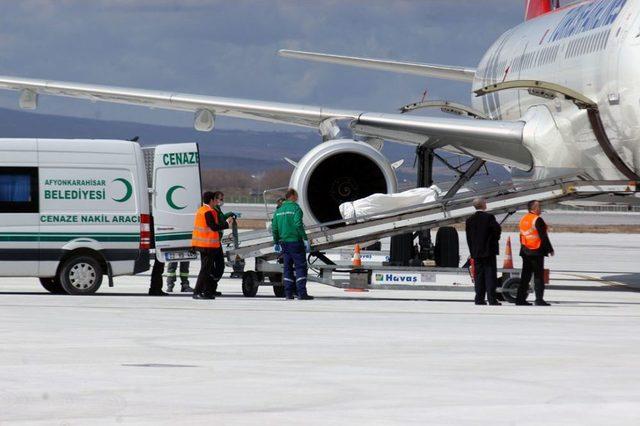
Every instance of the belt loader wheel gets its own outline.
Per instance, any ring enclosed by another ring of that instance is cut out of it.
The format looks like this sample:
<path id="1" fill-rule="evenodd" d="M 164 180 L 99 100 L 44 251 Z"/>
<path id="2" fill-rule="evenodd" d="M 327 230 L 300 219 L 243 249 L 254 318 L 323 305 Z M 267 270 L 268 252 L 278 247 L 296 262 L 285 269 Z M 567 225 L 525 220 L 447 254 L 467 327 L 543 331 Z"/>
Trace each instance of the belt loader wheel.
<path id="1" fill-rule="evenodd" d="M 520 278 L 513 277 L 505 280 L 501 287 L 502 291 L 502 295 L 505 301 L 512 303 L 516 303 L 517 291 L 521 281 Z"/>
<path id="2" fill-rule="evenodd" d="M 274 284 L 273 286 L 272 286 L 275 297 L 277 297 L 281 298 L 285 296 L 285 294 L 283 282 L 283 275 L 281 274 L 274 274 L 272 275 L 268 275 L 268 278 L 270 282 Z M 278 285 L 274 285 L 276 284 L 280 284 Z"/>
<path id="3" fill-rule="evenodd" d="M 56 277 L 48 277 L 44 278 L 38 278 L 41 284 L 44 289 L 53 294 L 66 294 L 66 292 L 63 288 L 58 278 Z"/>
<path id="4" fill-rule="evenodd" d="M 496 290 L 501 289 L 504 282 L 508 279 L 510 279 L 508 277 L 500 276 L 498 278 L 498 282 Z M 499 301 L 505 301 L 505 299 L 502 293 L 502 291 L 496 291 L 496 299 Z"/>
<path id="5" fill-rule="evenodd" d="M 258 291 L 259 285 L 259 281 L 258 274 L 253 271 L 247 271 L 243 273 L 242 284 L 242 292 L 245 297 L 255 297 Z"/>

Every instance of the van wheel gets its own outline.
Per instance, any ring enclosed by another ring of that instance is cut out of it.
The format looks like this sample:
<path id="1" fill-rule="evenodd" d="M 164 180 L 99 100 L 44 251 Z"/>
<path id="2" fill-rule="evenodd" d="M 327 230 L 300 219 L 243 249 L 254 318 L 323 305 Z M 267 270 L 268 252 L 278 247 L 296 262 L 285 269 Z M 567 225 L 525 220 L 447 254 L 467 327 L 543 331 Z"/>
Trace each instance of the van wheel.
<path id="1" fill-rule="evenodd" d="M 41 284 L 44 289 L 53 294 L 66 294 L 66 292 L 63 288 L 58 278 L 56 277 L 48 277 L 44 278 L 38 278 Z"/>
<path id="2" fill-rule="evenodd" d="M 68 294 L 79 295 L 93 294 L 98 290 L 102 282 L 103 274 L 102 268 L 96 260 L 92 257 L 86 255 L 71 258 L 64 262 L 59 274 L 59 279 L 63 288 Z"/>
<path id="3" fill-rule="evenodd" d="M 449 267 L 458 268 L 460 259 L 459 252 L 459 242 L 457 230 L 453 227 L 442 227 L 438 229 L 436 236 L 435 250 L 434 250 L 436 266 L 441 267 Z"/>

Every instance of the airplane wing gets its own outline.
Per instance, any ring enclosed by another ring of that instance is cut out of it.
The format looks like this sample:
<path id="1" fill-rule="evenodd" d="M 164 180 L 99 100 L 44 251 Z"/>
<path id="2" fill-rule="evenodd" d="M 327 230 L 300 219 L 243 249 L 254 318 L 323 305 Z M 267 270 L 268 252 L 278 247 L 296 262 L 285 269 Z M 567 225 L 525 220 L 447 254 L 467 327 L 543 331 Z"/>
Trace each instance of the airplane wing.
<path id="1" fill-rule="evenodd" d="M 475 68 L 418 63 L 396 61 L 354 57 L 320 53 L 288 50 L 284 49 L 278 52 L 280 56 L 313 61 L 337 64 L 349 66 L 408 74 L 451 80 L 467 82 L 473 82 L 476 72 Z"/>
<path id="2" fill-rule="evenodd" d="M 30 109 L 37 107 L 38 94 L 51 95 L 174 110 L 195 112 L 197 117 L 203 112 L 210 115 L 211 127 L 215 115 L 227 116 L 316 128 L 324 134 L 331 131 L 336 122 L 347 121 L 355 134 L 415 145 L 426 144 L 431 147 L 480 157 L 486 160 L 508 165 L 524 170 L 530 170 L 533 162 L 531 155 L 523 144 L 524 122 L 411 116 L 400 114 L 379 114 L 353 110 L 328 109 L 322 107 L 187 94 L 139 89 L 14 77 L 0 76 L 0 89 L 21 91 L 20 107 Z"/>

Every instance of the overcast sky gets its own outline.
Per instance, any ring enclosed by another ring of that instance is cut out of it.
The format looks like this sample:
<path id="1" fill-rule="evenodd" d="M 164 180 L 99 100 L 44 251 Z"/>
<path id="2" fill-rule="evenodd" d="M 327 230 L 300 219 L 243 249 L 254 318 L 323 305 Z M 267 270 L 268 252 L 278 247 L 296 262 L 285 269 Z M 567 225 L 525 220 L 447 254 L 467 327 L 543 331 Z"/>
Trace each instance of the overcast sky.
<path id="1" fill-rule="evenodd" d="M 138 0 L 88 1 L 74 0 L 0 1 L 0 74 L 257 99 L 311 104 L 385 112 L 420 98 L 426 87 L 432 99 L 450 99 L 468 103 L 470 86 L 466 84 L 300 61 L 278 57 L 275 52 L 281 47 L 380 58 L 389 58 L 441 64 L 476 66 L 483 53 L 501 33 L 522 21 L 524 0 L 248 0 Z M 45 97 L 38 112 L 164 124 L 191 126 L 191 114 Z M 268 125 L 257 126 L 245 121 L 221 118 L 217 124 L 226 128 L 276 128 Z M 0 106 L 17 108 L 18 93 L 1 91 Z"/>

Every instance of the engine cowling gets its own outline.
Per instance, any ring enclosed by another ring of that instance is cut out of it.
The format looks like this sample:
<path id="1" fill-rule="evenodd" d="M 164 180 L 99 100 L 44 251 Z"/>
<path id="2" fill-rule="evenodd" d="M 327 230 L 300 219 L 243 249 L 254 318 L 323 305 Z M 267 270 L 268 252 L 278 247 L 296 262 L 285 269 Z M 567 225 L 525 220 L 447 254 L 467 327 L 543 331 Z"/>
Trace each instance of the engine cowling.
<path id="1" fill-rule="evenodd" d="M 306 154 L 298 163 L 290 179 L 290 186 L 298 191 L 300 205 L 304 213 L 305 224 L 310 225 L 340 220 L 339 205 L 345 202 L 352 201 L 377 193 L 393 193 L 397 191 L 397 179 L 394 169 L 382 153 L 366 143 L 352 140 L 335 140 L 320 144 Z"/>

